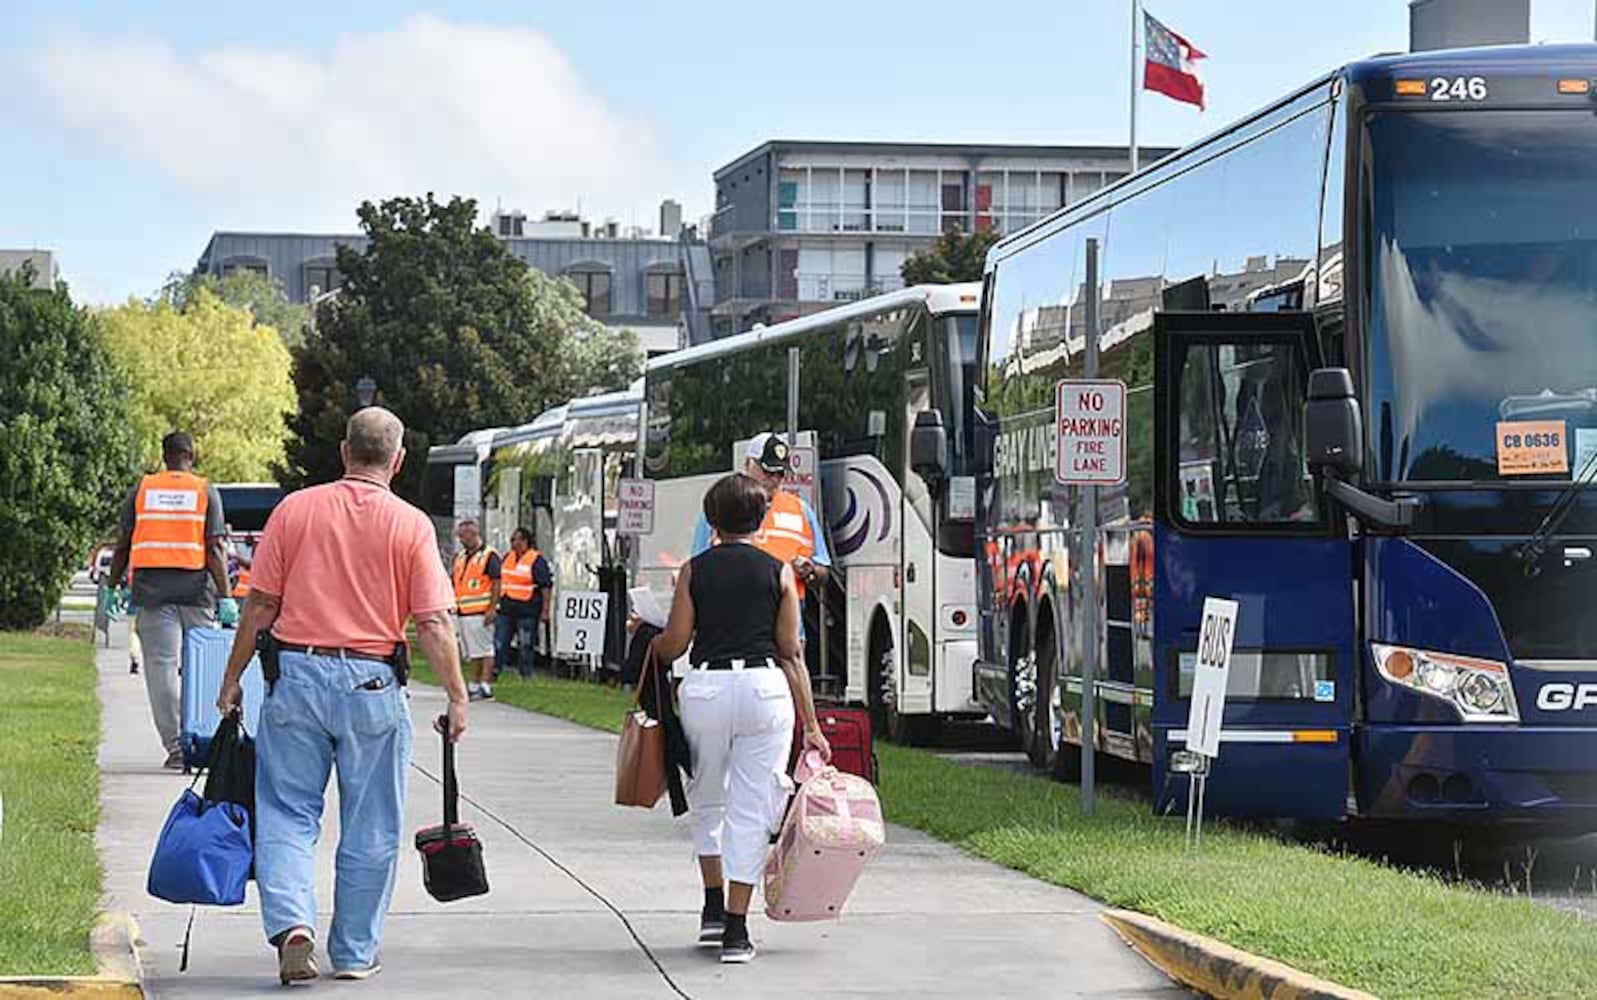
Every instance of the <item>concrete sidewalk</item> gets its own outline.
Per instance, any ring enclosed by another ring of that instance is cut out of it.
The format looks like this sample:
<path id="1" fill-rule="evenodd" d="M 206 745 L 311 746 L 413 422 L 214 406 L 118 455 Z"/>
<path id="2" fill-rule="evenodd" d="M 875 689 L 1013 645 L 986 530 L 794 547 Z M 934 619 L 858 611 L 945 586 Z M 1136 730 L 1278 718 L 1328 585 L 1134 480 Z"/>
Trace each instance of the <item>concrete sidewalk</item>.
<path id="1" fill-rule="evenodd" d="M 612 806 L 613 736 L 491 703 L 472 707 L 470 730 L 460 748 L 462 815 L 482 836 L 492 893 L 445 907 L 425 896 L 416 854 L 405 850 L 377 979 L 364 985 L 323 981 L 316 989 L 387 997 L 712 998 L 727 997 L 1172 997 L 1188 995 L 1130 952 L 1098 918 L 1098 903 L 976 860 L 914 832 L 892 827 L 888 847 L 867 872 L 841 923 L 776 925 L 758 916 L 750 921 L 761 954 L 752 966 L 724 968 L 694 944 L 700 895 L 686 831 L 663 804 L 651 813 Z M 272 955 L 264 943 L 254 896 L 241 908 L 200 910 L 188 973 L 177 972 L 187 909 L 151 899 L 144 891 L 147 864 L 164 817 L 187 780 L 163 770 L 141 678 L 128 675 L 124 634 L 110 648 L 98 650 L 103 717 L 101 846 L 109 909 L 131 912 L 140 924 L 148 995 L 160 997 L 229 997 L 279 993 Z M 440 815 L 439 742 L 426 723 L 443 707 L 441 692 L 420 684 L 411 690 L 417 749 L 406 827 L 436 823 Z M 322 935 L 328 918 L 337 809 L 330 795 L 321 854 Z"/>

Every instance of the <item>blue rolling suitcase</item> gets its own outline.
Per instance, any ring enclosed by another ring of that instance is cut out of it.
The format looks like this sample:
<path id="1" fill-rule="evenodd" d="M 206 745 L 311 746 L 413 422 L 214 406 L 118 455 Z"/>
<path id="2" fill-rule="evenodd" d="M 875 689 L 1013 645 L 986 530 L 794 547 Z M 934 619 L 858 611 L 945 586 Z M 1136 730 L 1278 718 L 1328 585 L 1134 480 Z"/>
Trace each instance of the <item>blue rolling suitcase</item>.
<path id="1" fill-rule="evenodd" d="M 210 742 L 221 720 L 215 704 L 236 632 L 230 629 L 212 628 L 192 628 L 186 633 L 183 650 L 181 682 L 181 746 L 186 771 L 204 767 L 207 762 Z M 258 722 L 265 695 L 265 686 L 258 655 L 251 659 L 242 679 L 245 730 L 252 735 L 258 732 Z"/>

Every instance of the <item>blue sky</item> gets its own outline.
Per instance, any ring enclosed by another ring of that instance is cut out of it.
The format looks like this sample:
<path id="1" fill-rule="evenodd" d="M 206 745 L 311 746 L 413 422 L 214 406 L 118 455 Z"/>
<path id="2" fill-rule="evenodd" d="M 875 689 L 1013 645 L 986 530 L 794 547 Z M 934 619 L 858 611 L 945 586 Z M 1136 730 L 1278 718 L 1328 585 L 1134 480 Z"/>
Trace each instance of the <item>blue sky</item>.
<path id="1" fill-rule="evenodd" d="M 271 4 L 10 0 L 0 7 L 0 246 L 52 247 L 79 299 L 103 303 L 152 292 L 170 270 L 190 268 L 217 229 L 350 231 L 358 200 L 434 189 L 531 212 L 580 205 L 585 215 L 653 225 L 659 199 L 676 196 L 694 218 L 712 208 L 711 170 L 768 138 L 1123 143 L 1127 133 L 1129 0 L 1009 0 L 1005 4 L 810 2 L 775 5 L 697 0 L 669 5 L 608 2 L 398 3 L 279 0 Z M 1146 0 L 1148 10 L 1204 50 L 1209 105 L 1205 113 L 1148 93 L 1141 103 L 1141 142 L 1178 145 L 1207 133 L 1320 72 L 1353 58 L 1407 47 L 1405 0 Z M 1594 0 L 1532 0 L 1532 40 L 1591 40 Z"/>

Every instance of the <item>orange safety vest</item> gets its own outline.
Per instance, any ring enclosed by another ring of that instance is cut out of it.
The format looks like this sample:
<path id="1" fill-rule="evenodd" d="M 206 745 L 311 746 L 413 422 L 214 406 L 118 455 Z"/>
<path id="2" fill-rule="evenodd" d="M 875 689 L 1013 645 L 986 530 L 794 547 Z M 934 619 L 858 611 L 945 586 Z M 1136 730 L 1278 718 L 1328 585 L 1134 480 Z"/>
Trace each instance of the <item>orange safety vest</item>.
<path id="1" fill-rule="evenodd" d="M 250 588 L 250 568 L 241 566 L 231 594 L 233 598 L 240 600 L 246 599 Z"/>
<path id="2" fill-rule="evenodd" d="M 538 550 L 529 548 L 523 557 L 518 560 L 513 550 L 504 555 L 501 565 L 501 597 L 522 602 L 530 602 L 538 590 L 533 575 L 535 565 L 540 556 Z"/>
<path id="3" fill-rule="evenodd" d="M 131 543 L 130 566 L 135 569 L 167 569 L 202 570 L 205 565 L 206 551 L 205 536 L 208 507 L 208 480 L 190 472 L 168 470 L 143 477 L 135 496 L 135 520 Z"/>
<path id="4" fill-rule="evenodd" d="M 755 540 L 756 546 L 786 565 L 799 556 L 812 557 L 816 551 L 814 536 L 801 498 L 792 492 L 778 491 L 773 497 L 760 531 Z M 802 602 L 806 593 L 805 581 L 797 580 L 798 596 Z"/>
<path id="5" fill-rule="evenodd" d="M 453 579 L 458 613 L 462 616 L 482 615 L 491 609 L 493 580 L 486 575 L 488 559 L 495 553 L 485 544 L 469 560 L 465 551 L 456 555 L 453 566 Z"/>

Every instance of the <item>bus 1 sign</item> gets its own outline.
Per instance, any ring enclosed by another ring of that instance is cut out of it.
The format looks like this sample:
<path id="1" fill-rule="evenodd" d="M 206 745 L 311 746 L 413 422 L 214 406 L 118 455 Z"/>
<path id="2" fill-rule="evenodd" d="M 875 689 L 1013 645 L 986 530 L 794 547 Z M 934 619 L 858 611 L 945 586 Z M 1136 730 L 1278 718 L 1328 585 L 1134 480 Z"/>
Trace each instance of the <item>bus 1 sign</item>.
<path id="1" fill-rule="evenodd" d="M 1115 485 L 1125 481 L 1125 435 L 1126 385 L 1119 380 L 1060 380 L 1056 386 L 1056 480 L 1062 484 L 1085 485 Z"/>

